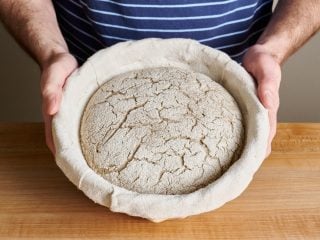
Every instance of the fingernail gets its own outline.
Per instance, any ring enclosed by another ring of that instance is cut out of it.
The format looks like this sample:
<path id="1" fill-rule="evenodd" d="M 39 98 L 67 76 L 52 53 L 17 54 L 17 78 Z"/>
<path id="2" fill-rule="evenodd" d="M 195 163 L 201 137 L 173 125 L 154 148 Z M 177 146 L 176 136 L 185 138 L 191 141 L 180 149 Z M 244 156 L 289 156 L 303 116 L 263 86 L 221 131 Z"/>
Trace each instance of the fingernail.
<path id="1" fill-rule="evenodd" d="M 264 104 L 266 108 L 272 108 L 273 106 L 273 96 L 271 92 L 270 91 L 266 91 L 265 93 L 264 91 Z"/>
<path id="2" fill-rule="evenodd" d="M 56 109 L 56 100 L 57 102 L 56 97 L 57 96 L 53 96 L 50 100 L 50 105 L 48 107 L 48 113 L 49 115 L 53 115 L 55 113 Z"/>

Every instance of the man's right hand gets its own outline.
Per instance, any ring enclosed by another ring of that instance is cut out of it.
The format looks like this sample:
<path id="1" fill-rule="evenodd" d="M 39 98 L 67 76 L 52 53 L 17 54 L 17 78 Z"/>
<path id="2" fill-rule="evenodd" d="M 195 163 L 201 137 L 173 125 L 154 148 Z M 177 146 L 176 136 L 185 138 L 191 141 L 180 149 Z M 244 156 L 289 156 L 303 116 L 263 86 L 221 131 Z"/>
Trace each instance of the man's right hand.
<path id="1" fill-rule="evenodd" d="M 45 125 L 46 144 L 55 156 L 55 148 L 53 142 L 51 126 L 52 118 L 58 111 L 59 109 L 62 96 L 62 90 L 65 82 L 69 75 L 76 69 L 78 65 L 76 60 L 71 54 L 67 53 L 58 53 L 51 57 L 42 65 L 41 82 L 42 104 L 42 112 Z"/>
<path id="2" fill-rule="evenodd" d="M 55 154 L 51 130 L 51 123 L 52 117 L 59 109 L 62 93 L 62 89 L 67 78 L 77 67 L 77 61 L 69 52 L 67 44 L 60 30 L 52 0 L 33 1 L 19 0 L 8 0 L 0 1 L 0 19 L 9 31 L 19 43 L 34 59 L 41 66 L 41 88 L 43 104 L 42 111 L 45 124 L 46 142 L 53 154 Z"/>

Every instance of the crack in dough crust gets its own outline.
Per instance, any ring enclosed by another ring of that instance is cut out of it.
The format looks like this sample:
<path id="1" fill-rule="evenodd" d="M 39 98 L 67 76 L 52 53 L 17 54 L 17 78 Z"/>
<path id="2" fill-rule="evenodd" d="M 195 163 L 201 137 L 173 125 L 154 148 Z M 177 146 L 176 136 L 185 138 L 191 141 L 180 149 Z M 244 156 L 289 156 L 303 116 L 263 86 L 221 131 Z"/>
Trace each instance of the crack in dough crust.
<path id="1" fill-rule="evenodd" d="M 86 107 L 82 117 L 80 131 L 80 141 L 82 150 L 87 163 L 94 171 L 113 184 L 135 192 L 161 194 L 183 194 L 192 192 L 209 184 L 221 176 L 233 162 L 239 158 L 244 142 L 244 130 L 242 116 L 236 101 L 222 86 L 204 75 L 173 67 L 162 67 L 129 72 L 118 76 L 106 82 L 93 94 Z"/>

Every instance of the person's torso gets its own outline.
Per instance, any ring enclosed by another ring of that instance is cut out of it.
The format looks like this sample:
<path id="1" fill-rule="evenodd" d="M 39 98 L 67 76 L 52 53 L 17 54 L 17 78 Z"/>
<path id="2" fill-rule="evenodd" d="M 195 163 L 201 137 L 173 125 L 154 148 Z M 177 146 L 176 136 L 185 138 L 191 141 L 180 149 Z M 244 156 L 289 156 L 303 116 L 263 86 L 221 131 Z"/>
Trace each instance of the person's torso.
<path id="1" fill-rule="evenodd" d="M 77 59 L 81 63 L 98 50 L 126 40 L 135 40 L 152 37 L 161 38 L 191 38 L 211 47 L 219 49 L 227 53 L 234 59 L 239 62 L 248 47 L 255 43 L 269 21 L 272 11 L 272 0 L 153 0 L 68 0 L 53 0 L 60 28 L 68 44 L 71 53 L 75 55 Z"/>

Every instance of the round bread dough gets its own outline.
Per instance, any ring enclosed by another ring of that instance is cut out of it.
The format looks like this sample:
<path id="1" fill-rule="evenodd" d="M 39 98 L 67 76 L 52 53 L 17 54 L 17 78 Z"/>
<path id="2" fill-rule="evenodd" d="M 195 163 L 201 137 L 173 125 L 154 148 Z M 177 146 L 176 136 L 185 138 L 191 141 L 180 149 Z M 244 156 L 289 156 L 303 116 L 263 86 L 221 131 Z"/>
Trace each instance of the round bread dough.
<path id="1" fill-rule="evenodd" d="M 112 183 L 125 189 L 140 193 L 171 194 L 184 194 L 192 192 L 209 184 L 221 176 L 234 161 L 238 159 L 241 152 L 244 140 L 244 132 L 241 113 L 237 104 L 233 97 L 219 84 L 203 74 L 172 67 L 160 67 L 133 71 L 122 74 L 107 81 L 93 94 L 86 107 L 82 118 L 80 132 L 80 142 L 84 156 L 89 166 L 97 173 Z"/>

